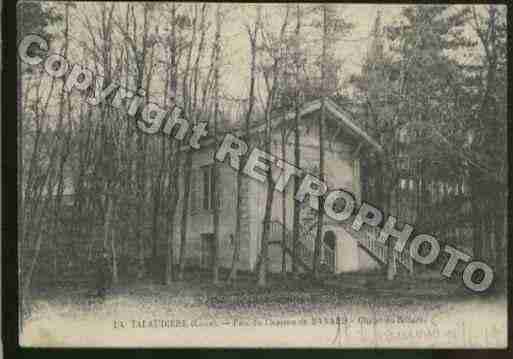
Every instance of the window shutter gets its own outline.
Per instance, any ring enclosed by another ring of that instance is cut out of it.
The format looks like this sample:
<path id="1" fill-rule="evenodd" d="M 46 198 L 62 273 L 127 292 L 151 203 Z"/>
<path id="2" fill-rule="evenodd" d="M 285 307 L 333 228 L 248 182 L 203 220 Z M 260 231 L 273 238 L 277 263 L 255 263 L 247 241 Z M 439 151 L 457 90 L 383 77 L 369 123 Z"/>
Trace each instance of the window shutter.
<path id="1" fill-rule="evenodd" d="M 202 184 L 200 188 L 201 192 L 201 200 L 199 204 L 201 209 L 203 210 L 207 210 L 210 208 L 211 202 L 210 204 L 211 199 L 210 184 L 210 168 L 208 167 L 203 167 L 202 166 L 200 175 L 202 179 Z"/>
<path id="2" fill-rule="evenodd" d="M 190 198 L 190 202 L 191 214 L 196 214 L 198 210 L 197 200 L 198 196 L 197 183 L 199 179 L 198 180 L 198 176 L 199 178 L 197 169 L 193 168 L 192 170 L 191 168 L 191 183 Z"/>
<path id="3" fill-rule="evenodd" d="M 211 200 L 211 209 L 219 209 L 220 207 L 221 192 L 222 193 L 221 185 L 218 178 L 215 179 L 218 181 L 216 184 L 214 180 L 216 172 L 213 164 L 210 168 L 210 184 L 211 190 L 210 188 Z M 217 168 L 217 172 L 219 173 L 219 168 Z M 215 192 L 216 188 L 218 193 L 216 194 Z"/>
<path id="4" fill-rule="evenodd" d="M 218 209 L 221 210 L 223 202 L 222 200 L 223 196 L 223 192 L 222 179 L 221 181 L 222 175 L 222 169 L 220 165 L 218 163 L 217 168 L 217 176 L 218 174 L 217 180 L 217 184 L 218 192 L 219 192 L 217 197 L 218 205 Z"/>
<path id="5" fill-rule="evenodd" d="M 195 203 L 197 212 L 200 212 L 203 208 L 203 204 L 202 200 L 203 194 L 203 187 L 202 189 L 203 181 L 202 171 L 199 167 L 196 169 L 194 181 L 195 187 Z"/>

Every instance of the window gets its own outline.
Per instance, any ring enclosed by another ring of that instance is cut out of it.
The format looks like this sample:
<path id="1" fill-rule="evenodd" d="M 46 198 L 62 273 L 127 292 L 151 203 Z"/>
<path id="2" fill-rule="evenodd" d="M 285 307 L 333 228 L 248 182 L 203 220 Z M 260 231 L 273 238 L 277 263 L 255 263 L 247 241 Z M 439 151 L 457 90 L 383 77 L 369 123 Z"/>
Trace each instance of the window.
<path id="1" fill-rule="evenodd" d="M 406 189 L 406 179 L 401 178 L 400 181 L 400 187 L 402 190 Z"/>
<path id="2" fill-rule="evenodd" d="M 192 215 L 199 214 L 205 211 L 211 211 L 214 207 L 214 203 L 215 199 L 214 194 L 214 180 L 213 182 L 214 169 L 213 165 L 205 165 L 207 166 L 197 167 L 192 169 L 190 181 L 191 182 L 190 203 L 190 211 Z M 218 208 L 220 202 L 220 198 L 217 198 Z"/>
<path id="3" fill-rule="evenodd" d="M 407 143 L 408 139 L 408 131 L 406 127 L 404 127 L 399 130 L 399 142 L 402 143 Z"/>
<path id="4" fill-rule="evenodd" d="M 204 210 L 209 210 L 213 209 L 214 205 L 214 188 L 213 173 L 214 167 L 212 165 L 201 167 L 202 186 L 201 195 L 201 208 Z"/>

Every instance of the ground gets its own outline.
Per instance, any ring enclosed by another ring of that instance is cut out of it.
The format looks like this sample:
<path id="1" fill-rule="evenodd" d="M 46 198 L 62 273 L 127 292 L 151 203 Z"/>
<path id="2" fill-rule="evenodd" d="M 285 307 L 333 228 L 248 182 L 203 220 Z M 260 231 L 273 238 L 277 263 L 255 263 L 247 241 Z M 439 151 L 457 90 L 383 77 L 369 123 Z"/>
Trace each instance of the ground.
<path id="1" fill-rule="evenodd" d="M 278 276 L 272 278 L 267 288 L 258 288 L 252 276 L 243 276 L 236 286 L 225 284 L 215 287 L 204 277 L 192 274 L 187 280 L 169 285 L 155 284 L 149 281 L 136 284 L 124 284 L 111 289 L 103 303 L 90 296 L 88 288 L 72 286 L 49 289 L 34 296 L 30 319 L 26 319 L 21 340 L 21 345 L 48 346 L 237 346 L 277 346 L 406 347 L 505 347 L 507 340 L 506 296 L 496 293 L 477 295 L 466 291 L 456 282 L 445 281 L 440 278 L 402 278 L 392 284 L 382 280 L 382 275 L 344 275 L 317 282 L 303 280 L 284 280 Z"/>

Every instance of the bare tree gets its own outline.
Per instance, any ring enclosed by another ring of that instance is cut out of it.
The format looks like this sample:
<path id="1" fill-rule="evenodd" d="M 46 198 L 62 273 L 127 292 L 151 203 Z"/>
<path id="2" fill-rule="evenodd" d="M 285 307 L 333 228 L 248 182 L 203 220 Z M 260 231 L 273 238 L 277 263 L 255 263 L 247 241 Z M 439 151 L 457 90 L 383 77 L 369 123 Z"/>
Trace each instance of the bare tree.
<path id="1" fill-rule="evenodd" d="M 22 232 L 22 241 L 30 244 L 28 237 L 32 232 L 36 235 L 33 255 L 26 275 L 22 275 L 22 294 L 23 308 L 28 309 L 27 304 L 30 297 L 30 292 L 34 271 L 39 260 L 43 238 L 47 236 L 53 236 L 53 250 L 56 251 L 56 234 L 54 229 L 57 224 L 50 215 L 58 210 L 62 196 L 62 173 L 69 151 L 69 140 L 71 132 L 64 133 L 64 91 L 60 92 L 59 111 L 55 128 L 50 123 L 47 133 L 48 137 L 47 146 L 47 166 L 43 169 L 37 162 L 36 150 L 39 146 L 39 142 L 42 135 L 42 122 L 49 119 L 49 105 L 56 79 L 52 79 L 47 99 L 43 102 L 39 92 L 41 81 L 37 86 L 36 101 L 34 109 L 36 120 L 36 140 L 34 144 L 32 159 L 30 163 L 29 174 L 26 184 L 23 211 L 30 210 L 36 221 L 22 221 L 28 228 Z M 65 20 L 64 43 L 60 52 L 66 55 L 68 47 L 69 19 L 69 4 L 65 4 Z M 58 185 L 56 194 L 56 180 Z M 57 275 L 54 271 L 54 280 Z"/>
<path id="2" fill-rule="evenodd" d="M 200 84 L 199 73 L 200 75 L 200 60 L 204 54 L 205 44 L 205 37 L 207 29 L 206 16 L 207 4 L 203 3 L 200 8 L 199 4 L 194 4 L 194 15 L 192 21 L 192 31 L 190 43 L 187 56 L 186 67 L 183 80 L 184 112 L 193 124 L 197 123 L 200 115 L 198 100 Z M 185 157 L 182 165 L 184 177 L 184 195 L 182 205 L 182 214 L 180 226 L 180 242 L 179 265 L 178 279 L 183 281 L 185 268 L 188 225 L 191 186 L 190 186 L 192 162 L 192 150 L 188 149 L 185 153 Z M 193 48 L 199 32 L 199 40 L 196 52 L 196 58 L 193 65 L 192 60 Z M 204 94 L 209 84 L 207 80 L 204 84 Z M 206 99 L 204 96 L 201 107 L 205 107 Z"/>
<path id="3" fill-rule="evenodd" d="M 300 42 L 301 20 L 302 14 L 300 5 L 298 4 L 296 9 L 296 13 L 295 44 L 296 55 L 294 60 L 296 90 L 294 96 L 294 109 L 295 113 L 294 120 L 294 165 L 296 168 L 300 168 L 301 149 L 299 124 L 300 120 L 301 94 L 300 79 L 301 63 Z M 292 271 L 294 276 L 297 276 L 298 272 L 297 258 L 298 254 L 298 245 L 300 225 L 300 213 L 301 209 L 299 201 L 294 201 L 293 208 L 292 239 L 293 237 L 292 250 Z M 294 179 L 294 193 L 297 193 L 299 190 L 301 179 L 296 176 Z"/>
<path id="4" fill-rule="evenodd" d="M 216 8 L 216 26 L 213 53 L 214 65 L 214 130 L 213 132 L 215 148 L 218 148 L 218 132 L 219 110 L 219 82 L 220 74 L 221 52 L 221 6 L 219 3 Z M 213 174 L 212 178 L 213 186 L 213 222 L 214 242 L 213 265 L 213 276 L 212 280 L 214 285 L 219 285 L 219 244 L 220 240 L 219 236 L 219 232 L 220 190 L 219 182 L 220 182 L 219 168 L 217 161 L 213 160 Z"/>
<path id="5" fill-rule="evenodd" d="M 326 64 L 327 60 L 326 56 L 328 37 L 328 5 L 323 3 L 322 10 L 322 22 L 323 26 L 322 43 L 321 74 L 321 112 L 319 122 L 319 180 L 324 183 L 325 161 L 325 154 L 324 131 L 326 114 L 325 113 L 325 104 L 327 96 L 325 83 L 326 81 Z M 324 214 L 323 205 L 324 197 L 320 197 L 319 202 L 319 208 L 317 218 L 317 230 L 314 248 L 312 272 L 314 278 L 318 276 L 319 272 L 320 258 L 320 253 L 322 242 L 323 218 Z"/>
<path id="6" fill-rule="evenodd" d="M 250 45 L 251 61 L 248 106 L 245 116 L 245 131 L 243 139 L 246 141 L 250 141 L 250 124 L 254 110 L 255 100 L 256 63 L 257 57 L 257 50 L 258 34 L 260 30 L 260 25 L 261 9 L 258 5 L 256 19 L 253 27 L 246 23 L 246 29 Z M 241 235 L 241 210 L 243 198 L 242 191 L 243 183 L 242 185 L 243 177 L 242 166 L 240 166 L 237 175 L 236 212 L 236 221 L 232 264 L 229 277 L 229 281 L 234 283 L 237 278 L 238 264 L 240 257 Z"/>
<path id="7" fill-rule="evenodd" d="M 286 5 L 286 12 L 278 37 L 274 40 L 272 34 L 262 28 L 262 37 L 264 41 L 263 45 L 270 60 L 270 67 L 264 66 L 263 73 L 267 91 L 267 98 L 265 106 L 265 119 L 264 148 L 267 153 L 271 153 L 272 129 L 272 111 L 276 94 L 279 84 L 279 77 L 282 69 L 283 51 L 285 37 L 285 33 L 288 23 L 290 6 Z M 270 232 L 270 223 L 275 184 L 272 175 L 270 166 L 267 175 L 267 186 L 266 199 L 261 242 L 260 263 L 258 279 L 258 286 L 264 286 L 267 284 L 268 256 L 268 244 Z"/>

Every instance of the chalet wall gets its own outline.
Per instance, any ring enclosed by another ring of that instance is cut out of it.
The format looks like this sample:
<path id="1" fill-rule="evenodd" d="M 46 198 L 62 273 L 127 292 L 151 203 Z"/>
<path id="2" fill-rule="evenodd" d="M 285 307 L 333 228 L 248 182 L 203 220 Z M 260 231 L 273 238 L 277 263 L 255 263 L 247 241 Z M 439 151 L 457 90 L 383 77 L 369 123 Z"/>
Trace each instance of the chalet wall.
<path id="1" fill-rule="evenodd" d="M 361 201 L 360 163 L 359 158 L 353 158 L 354 145 L 350 143 L 344 143 L 338 137 L 331 141 L 332 137 L 328 135 L 325 150 L 325 179 L 330 189 L 341 188 L 349 191 L 355 195 L 357 202 Z M 301 148 L 300 167 L 310 173 L 317 176 L 319 165 L 319 129 L 314 117 L 304 119 L 300 127 L 300 138 Z M 256 215 L 251 220 L 251 243 L 250 248 L 251 258 L 250 262 L 254 264 L 259 253 L 267 189 L 267 185 L 253 179 L 250 185 L 250 212 Z M 286 195 L 284 200 L 282 192 L 275 191 L 274 194 L 271 218 L 285 224 L 287 228 L 292 229 L 294 200 L 293 181 L 292 179 L 285 189 Z M 271 151 L 273 155 L 290 163 L 294 164 L 294 141 L 293 132 L 289 129 L 289 134 L 285 141 L 285 151 L 282 147 L 283 139 L 281 131 L 279 129 L 273 133 Z M 269 253 L 271 271 L 281 271 L 281 250 L 276 246 L 271 246 Z M 347 267 L 344 271 L 356 270 L 356 264 L 349 261 L 359 257 L 356 249 L 340 256 L 353 256 L 345 261 Z M 325 217 L 326 225 L 337 226 L 335 221 Z M 313 241 L 303 242 L 313 251 L 314 245 Z M 280 171 L 276 169 L 273 173 L 273 178 L 276 179 Z M 283 215 L 283 206 L 285 202 L 285 219 Z"/>
<path id="2" fill-rule="evenodd" d="M 354 193 L 357 201 L 361 200 L 360 160 L 354 156 L 355 142 L 348 140 L 347 135 L 337 129 L 328 128 L 325 149 L 325 179 L 330 189 L 342 188 Z M 252 270 L 255 266 L 260 248 L 262 225 L 265 209 L 267 184 L 248 177 L 244 176 L 243 187 L 245 200 L 241 209 L 242 226 L 241 259 L 241 269 Z M 231 267 L 233 248 L 230 242 L 230 234 L 235 234 L 236 206 L 236 172 L 226 164 L 220 165 L 221 187 L 220 239 L 219 256 L 220 266 Z M 319 167 L 319 150 L 317 117 L 309 116 L 302 120 L 300 128 L 301 156 L 300 167 L 310 173 L 317 176 Z M 187 247 L 186 256 L 188 265 L 199 265 L 201 252 L 201 233 L 213 233 L 212 212 L 200 209 L 189 215 Z M 285 189 L 286 195 L 284 199 L 282 192 L 275 191 L 271 215 L 271 219 L 280 221 L 290 229 L 292 228 L 294 197 L 292 180 Z M 271 151 L 273 155 L 290 163 L 294 163 L 294 155 L 293 134 L 290 128 L 285 131 L 288 135 L 283 149 L 283 130 L 279 128 L 273 132 Z M 202 192 L 200 167 L 213 163 L 214 147 L 206 146 L 193 154 L 193 192 L 197 195 Z M 271 271 L 281 271 L 281 248 L 270 248 Z M 175 232 L 175 254 L 178 258 L 180 237 L 180 214 L 183 198 L 179 199 Z M 180 174 L 180 190 L 183 197 L 183 174 Z M 273 172 L 274 180 L 281 172 L 276 167 Z M 338 225 L 326 217 L 326 223 L 330 225 Z M 313 250 L 314 242 L 304 243 Z M 259 149 L 263 149 L 262 144 L 258 144 Z M 333 138 L 333 132 L 339 137 Z M 285 217 L 282 211 L 285 205 Z M 353 258 L 359 257 L 353 252 Z"/>
<path id="3" fill-rule="evenodd" d="M 220 186 L 220 192 L 219 253 L 219 266 L 230 268 L 232 264 L 233 250 L 230 235 L 235 235 L 236 215 L 236 172 L 226 164 L 219 164 Z M 191 202 L 189 208 L 186 254 L 186 265 L 200 265 L 201 251 L 201 234 L 213 233 L 213 212 L 200 207 L 191 212 Z M 242 182 L 243 200 L 241 208 L 241 247 L 239 268 L 243 270 L 249 270 L 249 244 L 249 225 L 248 221 L 250 217 L 247 204 L 248 178 L 244 178 Z M 194 152 L 192 160 L 191 191 L 191 199 L 202 194 L 202 179 L 200 168 L 213 163 L 213 147 L 206 147 Z M 180 245 L 181 211 L 183 205 L 184 183 L 183 169 L 180 169 L 180 181 L 179 185 L 180 193 L 177 210 L 174 246 L 175 260 L 178 261 Z"/>

